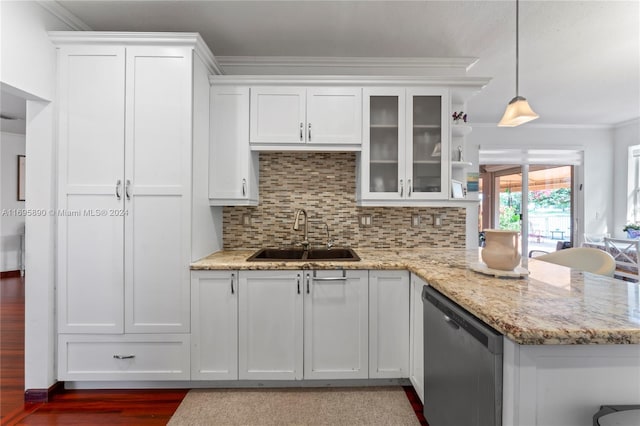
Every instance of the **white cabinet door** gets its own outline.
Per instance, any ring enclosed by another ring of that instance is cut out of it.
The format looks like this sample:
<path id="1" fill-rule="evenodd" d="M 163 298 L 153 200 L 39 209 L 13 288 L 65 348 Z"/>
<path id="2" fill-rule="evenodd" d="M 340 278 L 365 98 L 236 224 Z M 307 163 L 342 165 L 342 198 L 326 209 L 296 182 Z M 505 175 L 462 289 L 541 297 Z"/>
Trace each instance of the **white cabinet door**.
<path id="1" fill-rule="evenodd" d="M 251 152 L 249 142 L 249 87 L 212 86 L 211 91 L 211 112 L 210 117 L 211 134 L 209 156 L 209 197 L 211 205 L 258 205 L 258 152 Z"/>
<path id="2" fill-rule="evenodd" d="M 238 344 L 239 356 L 239 379 L 260 380 L 278 379 L 285 380 L 303 379 L 303 330 L 302 271 L 275 271 L 239 271 L 239 340 Z"/>
<path id="3" fill-rule="evenodd" d="M 306 93 L 307 97 L 307 115 L 306 136 L 308 144 L 361 144 L 362 140 L 362 88 L 322 88 L 308 88 Z"/>
<path id="4" fill-rule="evenodd" d="M 387 205 L 400 205 L 408 201 L 433 200 L 449 200 L 450 148 L 449 123 L 449 92 L 446 88 L 438 89 L 369 88 L 363 91 L 363 126 L 364 130 L 360 169 L 358 196 L 358 201 L 385 201 Z"/>
<path id="5" fill-rule="evenodd" d="M 101 213 L 123 210 L 124 146 L 125 49 L 121 47 L 78 47 L 59 48 L 59 165 L 58 264 L 58 331 L 64 333 L 123 333 L 123 310 L 124 274 L 123 266 L 124 246 L 123 240 L 124 216 Z"/>
<path id="6" fill-rule="evenodd" d="M 136 333 L 164 332 L 169 333 L 189 332 L 190 247 L 191 135 L 191 118 L 192 52 L 191 48 L 139 47 L 127 47 L 125 190 L 125 331 Z"/>
<path id="7" fill-rule="evenodd" d="M 238 380 L 238 276 L 236 271 L 192 271 L 191 276 L 191 325 L 191 379 L 224 380 Z"/>
<path id="8" fill-rule="evenodd" d="M 368 377 L 368 271 L 362 271 L 342 271 L 332 270 L 328 271 L 305 271 L 304 308 L 304 379 L 352 379 Z"/>
<path id="9" fill-rule="evenodd" d="M 411 299 L 410 316 L 411 320 L 410 329 L 410 380 L 420 399 L 424 404 L 424 359 L 423 354 L 424 350 L 423 343 L 424 339 L 423 332 L 424 325 L 423 320 L 423 313 L 422 290 L 427 283 L 413 274 L 411 274 Z"/>
<path id="10" fill-rule="evenodd" d="M 250 117 L 250 142 L 257 143 L 300 144 L 305 142 L 306 102 L 305 89 L 293 87 L 261 87 L 251 88 Z"/>
<path id="11" fill-rule="evenodd" d="M 409 328 L 410 292 L 409 273 L 405 271 L 369 271 L 369 319 L 370 323 L 369 330 L 369 378 L 404 378 L 409 377 Z"/>
<path id="12" fill-rule="evenodd" d="M 405 193 L 406 199 L 416 200 L 449 199 L 449 158 L 450 154 L 449 139 L 449 99 L 447 89 L 408 90 L 406 100 L 406 118 L 405 183 Z"/>
<path id="13" fill-rule="evenodd" d="M 363 125 L 364 131 L 361 158 L 359 198 L 363 200 L 401 200 L 405 198 L 405 179 L 404 175 L 405 167 L 405 90 L 401 88 L 374 88 L 364 89 L 363 104 Z"/>

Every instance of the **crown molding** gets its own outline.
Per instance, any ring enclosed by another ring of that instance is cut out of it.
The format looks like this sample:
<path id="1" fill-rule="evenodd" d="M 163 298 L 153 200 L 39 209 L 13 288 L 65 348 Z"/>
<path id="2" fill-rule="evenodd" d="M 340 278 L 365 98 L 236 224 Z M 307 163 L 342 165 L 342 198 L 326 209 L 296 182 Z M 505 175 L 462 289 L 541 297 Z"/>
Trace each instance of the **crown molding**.
<path id="1" fill-rule="evenodd" d="M 56 45 L 75 44 L 81 43 L 85 44 L 102 45 L 118 44 L 119 45 L 141 45 L 184 46 L 193 47 L 196 53 L 205 63 L 208 67 L 211 74 L 219 75 L 225 73 L 215 57 L 202 38 L 199 33 L 151 32 L 127 32 L 73 31 L 49 31 L 50 40 Z"/>
<path id="2" fill-rule="evenodd" d="M 70 12 L 56 1 L 50 0 L 47 1 L 43 0 L 38 0 L 37 3 L 38 4 L 57 18 L 64 23 L 71 29 L 77 31 L 91 31 L 91 27 L 88 25 L 75 15 Z"/>
<path id="3" fill-rule="evenodd" d="M 218 56 L 218 62 L 231 74 L 320 74 L 349 75 L 358 74 L 381 75 L 464 75 L 479 59 L 472 57 L 432 58 L 398 57 L 318 57 L 268 56 Z"/>
<path id="4" fill-rule="evenodd" d="M 640 125 L 640 117 L 636 117 L 631 119 L 620 122 L 614 124 L 613 127 L 617 129 L 620 128 L 635 125 Z"/>

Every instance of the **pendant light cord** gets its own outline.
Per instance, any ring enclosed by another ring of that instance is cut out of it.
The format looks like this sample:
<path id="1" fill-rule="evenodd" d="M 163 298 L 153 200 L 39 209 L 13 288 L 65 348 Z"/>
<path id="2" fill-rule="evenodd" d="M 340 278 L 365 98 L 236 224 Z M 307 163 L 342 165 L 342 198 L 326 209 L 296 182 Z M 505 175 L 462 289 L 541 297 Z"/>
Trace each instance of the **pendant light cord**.
<path id="1" fill-rule="evenodd" d="M 516 0 L 516 97 L 520 96 L 519 95 L 519 0 Z"/>

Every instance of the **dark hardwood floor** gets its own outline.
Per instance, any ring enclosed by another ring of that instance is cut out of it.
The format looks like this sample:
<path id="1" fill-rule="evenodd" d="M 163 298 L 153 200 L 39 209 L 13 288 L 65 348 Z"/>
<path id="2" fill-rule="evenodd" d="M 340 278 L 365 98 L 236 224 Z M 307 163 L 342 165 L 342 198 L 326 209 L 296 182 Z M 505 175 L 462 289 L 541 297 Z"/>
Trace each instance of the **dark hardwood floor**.
<path id="1" fill-rule="evenodd" d="M 166 425 L 186 394 L 189 390 L 69 390 L 56 393 L 48 403 L 24 404 L 24 280 L 18 277 L 0 278 L 0 403 L 1 425 L 97 425 L 101 424 L 116 425 Z M 422 405 L 412 387 L 405 387 L 405 391 L 422 425 L 427 425 L 422 414 Z"/>

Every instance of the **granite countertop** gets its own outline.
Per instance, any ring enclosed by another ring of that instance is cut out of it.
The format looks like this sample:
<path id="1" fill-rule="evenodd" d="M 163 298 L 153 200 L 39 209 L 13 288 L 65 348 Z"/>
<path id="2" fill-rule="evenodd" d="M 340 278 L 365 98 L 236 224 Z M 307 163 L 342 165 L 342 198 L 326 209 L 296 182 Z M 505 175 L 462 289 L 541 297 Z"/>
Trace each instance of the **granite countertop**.
<path id="1" fill-rule="evenodd" d="M 191 270 L 342 269 L 369 269 L 394 270 L 405 269 L 416 274 L 442 293 L 516 343 L 529 345 L 552 344 L 640 344 L 640 284 L 617 280 L 531 259 L 527 267 L 530 273 L 528 278 L 496 278 L 471 271 L 469 265 L 479 261 L 479 250 L 443 249 L 355 249 L 362 261 L 354 262 L 249 262 L 245 260 L 256 250 L 226 250 L 217 252 L 192 264 Z"/>

